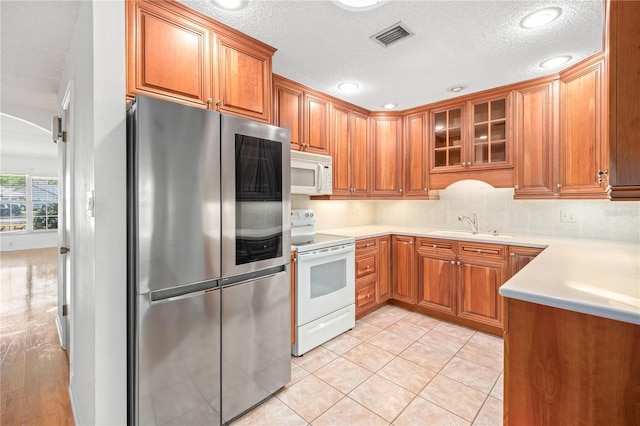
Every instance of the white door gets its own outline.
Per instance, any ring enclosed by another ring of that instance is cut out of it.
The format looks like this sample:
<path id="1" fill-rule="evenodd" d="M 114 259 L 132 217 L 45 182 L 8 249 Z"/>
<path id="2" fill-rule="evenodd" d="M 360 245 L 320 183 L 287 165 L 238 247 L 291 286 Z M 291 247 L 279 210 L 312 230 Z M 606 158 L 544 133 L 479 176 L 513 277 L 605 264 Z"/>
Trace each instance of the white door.
<path id="1" fill-rule="evenodd" d="M 71 107 L 70 102 L 71 96 L 71 85 L 67 90 L 63 104 L 64 111 L 61 128 L 65 130 L 65 137 L 58 140 L 58 176 L 59 180 L 58 209 L 58 306 L 56 321 L 58 328 L 61 345 L 65 350 L 69 350 L 70 344 L 70 330 L 69 311 L 71 307 L 71 278 L 72 271 L 71 264 L 74 256 L 70 246 L 71 239 L 72 207 L 72 157 Z"/>

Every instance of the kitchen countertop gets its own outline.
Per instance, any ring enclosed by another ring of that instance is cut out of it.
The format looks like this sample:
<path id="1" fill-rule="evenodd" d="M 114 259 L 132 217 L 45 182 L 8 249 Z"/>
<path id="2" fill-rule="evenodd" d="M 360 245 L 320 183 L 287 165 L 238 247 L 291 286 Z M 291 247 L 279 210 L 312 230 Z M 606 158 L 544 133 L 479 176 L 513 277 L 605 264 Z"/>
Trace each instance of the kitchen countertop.
<path id="1" fill-rule="evenodd" d="M 447 231 L 429 228 L 377 225 L 322 230 L 323 233 L 351 236 L 357 239 L 391 234 L 457 240 L 467 240 L 491 243 L 545 248 L 538 256 L 500 288 L 500 294 L 506 297 L 640 325 L 640 244 L 599 240 L 574 239 L 546 236 L 473 234 L 460 231 Z"/>

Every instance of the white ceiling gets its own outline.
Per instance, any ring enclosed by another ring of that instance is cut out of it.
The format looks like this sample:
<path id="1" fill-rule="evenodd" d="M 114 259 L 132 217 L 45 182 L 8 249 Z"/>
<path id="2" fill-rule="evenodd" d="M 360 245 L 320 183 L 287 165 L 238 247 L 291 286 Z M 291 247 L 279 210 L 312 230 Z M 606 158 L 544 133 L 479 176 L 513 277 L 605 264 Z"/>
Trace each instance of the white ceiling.
<path id="1" fill-rule="evenodd" d="M 571 54 L 573 59 L 566 67 L 602 49 L 602 0 L 545 0 L 407 1 L 391 0 L 370 11 L 350 12 L 329 1 L 251 0 L 246 8 L 235 12 L 219 10 L 208 0 L 180 0 L 185 4 L 260 40 L 278 49 L 273 60 L 273 72 L 308 86 L 371 110 L 380 110 L 383 103 L 396 102 L 402 110 L 455 96 L 445 90 L 452 85 L 463 84 L 469 86 L 462 94 L 475 92 L 551 73 L 536 66 L 541 60 L 558 54 Z M 0 4 L 1 74 L 1 111 L 8 112 L 30 109 L 55 112 L 61 76 L 79 10 L 80 0 L 34 1 L 28 0 L 1 0 Z M 517 24 L 526 15 L 542 6 L 560 6 L 564 10 L 560 18 L 543 29 L 526 30 Z M 381 47 L 368 38 L 401 20 L 416 35 L 387 48 Z M 31 130 L 10 127 L 26 125 L 16 120 L 2 118 L 2 153 L 15 150 L 8 143 L 26 144 Z M 345 80 L 358 82 L 361 90 L 353 94 L 341 94 L 335 86 Z"/>
<path id="2" fill-rule="evenodd" d="M 56 158 L 58 150 L 57 145 L 52 142 L 51 129 L 45 129 L 30 122 L 8 115 L 0 114 L 0 125 L 1 133 L 0 154 L 5 162 L 6 156 L 20 156 L 33 157 Z"/>
<path id="3" fill-rule="evenodd" d="M 382 110 L 381 105 L 391 102 L 400 104 L 397 109 L 403 110 L 456 96 L 445 89 L 454 85 L 463 84 L 468 86 L 462 95 L 550 74 L 559 70 L 544 70 L 537 65 L 543 60 L 556 55 L 573 55 L 573 60 L 562 67 L 569 66 L 602 49 L 603 5 L 602 0 L 543 0 L 409 1 L 391 0 L 372 10 L 357 12 L 345 10 L 332 1 L 295 1 L 253 0 L 242 10 L 227 11 L 216 8 L 210 0 L 178 0 L 183 3 L 278 49 L 273 59 L 273 72 L 313 88 L 371 110 Z M 540 29 L 523 29 L 518 24 L 526 15 L 545 6 L 559 6 L 563 12 L 559 19 Z M 386 48 L 370 40 L 370 36 L 400 21 L 416 34 Z M 356 81 L 361 87 L 357 93 L 347 95 L 337 91 L 336 84 L 345 80 Z"/>
<path id="4" fill-rule="evenodd" d="M 57 111 L 57 95 L 66 57 L 77 18 L 80 4 L 80 0 L 62 1 L 0 0 L 0 40 L 1 46 L 0 87 L 2 116 L 0 118 L 0 154 L 4 157 L 9 155 L 53 158 L 57 156 L 57 146 L 51 142 L 51 133 L 46 119 Z M 38 121 L 38 125 L 13 117 L 17 115 L 30 120 Z M 44 119 L 34 120 L 33 117 L 44 117 Z"/>

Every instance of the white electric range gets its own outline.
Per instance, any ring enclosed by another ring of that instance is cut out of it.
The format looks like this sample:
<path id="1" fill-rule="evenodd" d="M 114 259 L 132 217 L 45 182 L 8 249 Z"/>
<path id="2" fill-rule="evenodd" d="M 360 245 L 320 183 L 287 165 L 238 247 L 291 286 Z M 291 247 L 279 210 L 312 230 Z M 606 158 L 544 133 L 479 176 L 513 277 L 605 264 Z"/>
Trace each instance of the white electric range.
<path id="1" fill-rule="evenodd" d="M 355 321 L 355 238 L 326 234 L 315 233 L 315 213 L 311 210 L 291 210 L 291 232 L 292 248 L 296 250 L 295 323 L 295 342 L 292 346 L 292 354 L 299 356 L 354 327 Z"/>

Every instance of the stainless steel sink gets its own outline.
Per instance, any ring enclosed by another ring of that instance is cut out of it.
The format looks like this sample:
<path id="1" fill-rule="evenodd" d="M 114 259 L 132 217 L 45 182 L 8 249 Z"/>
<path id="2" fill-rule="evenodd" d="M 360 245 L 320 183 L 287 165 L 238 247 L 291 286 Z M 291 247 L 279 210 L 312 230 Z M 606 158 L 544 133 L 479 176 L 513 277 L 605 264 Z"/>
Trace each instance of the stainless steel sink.
<path id="1" fill-rule="evenodd" d="M 439 231 L 434 231 L 427 233 L 430 235 L 446 236 L 457 237 L 473 237 L 477 235 L 470 232 L 460 231 L 459 231 L 437 230 Z"/>
<path id="2" fill-rule="evenodd" d="M 512 238 L 513 235 L 502 234 L 484 233 L 473 234 L 473 233 L 466 231 L 439 230 L 437 231 L 432 231 L 427 234 L 432 235 L 452 237 L 462 238 L 481 239 L 505 239 Z"/>

